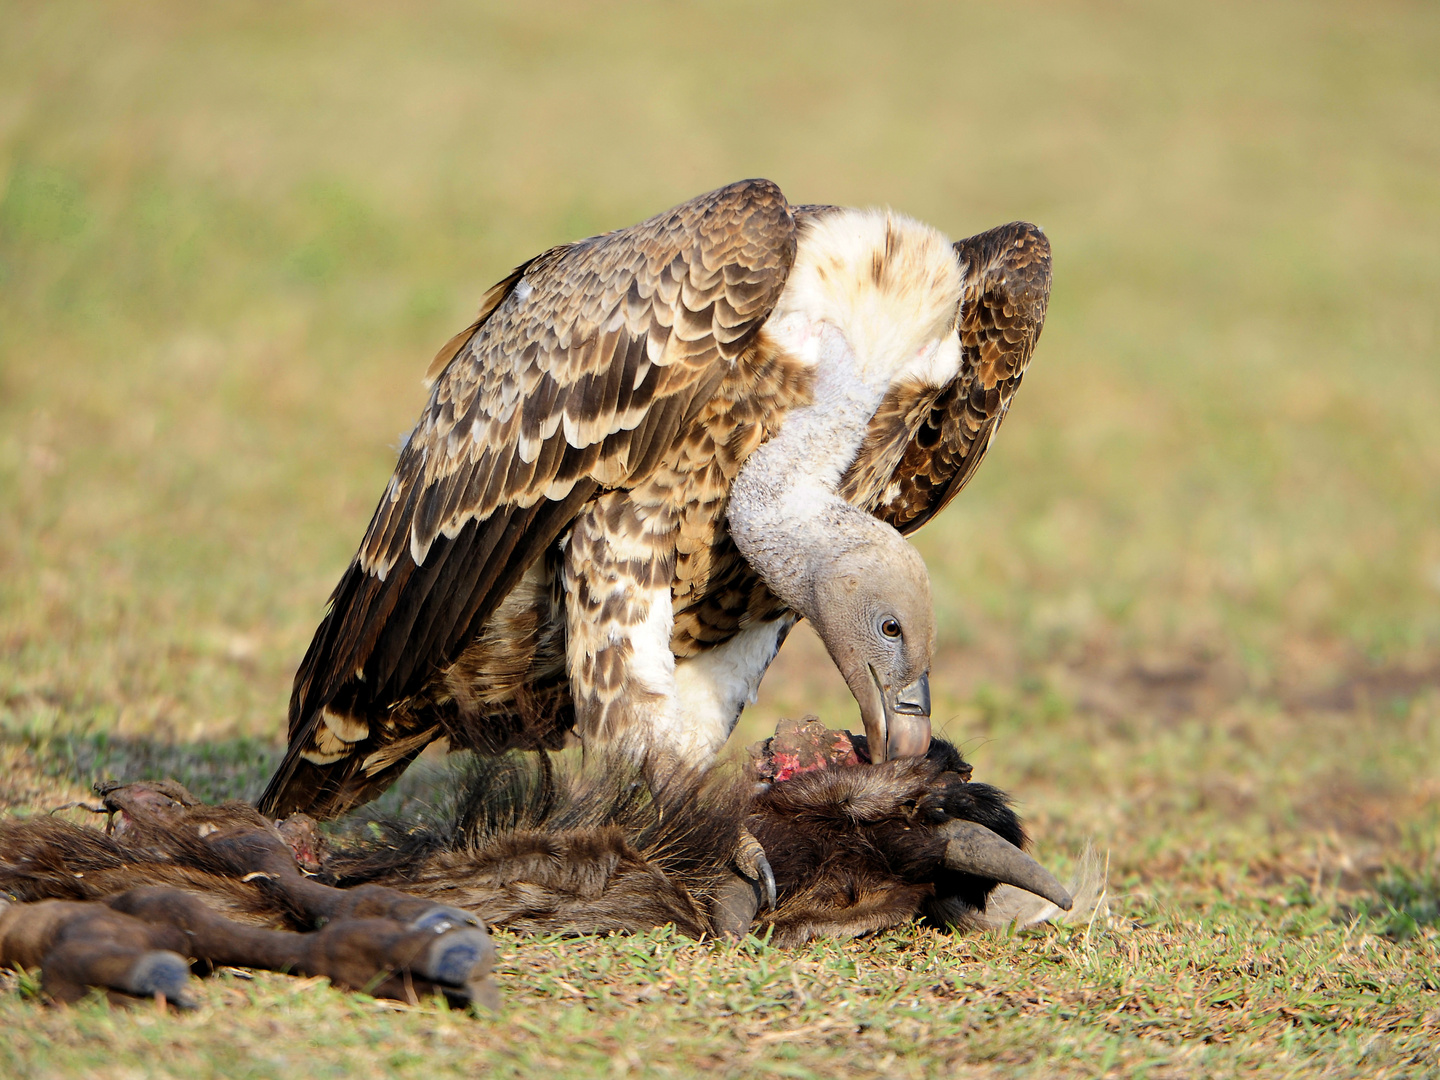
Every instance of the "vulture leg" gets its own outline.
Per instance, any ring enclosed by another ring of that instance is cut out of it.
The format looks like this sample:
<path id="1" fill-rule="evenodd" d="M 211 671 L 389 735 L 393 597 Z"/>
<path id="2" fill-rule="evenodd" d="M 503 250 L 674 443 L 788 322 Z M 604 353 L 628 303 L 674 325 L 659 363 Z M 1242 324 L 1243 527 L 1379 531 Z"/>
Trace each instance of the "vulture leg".
<path id="1" fill-rule="evenodd" d="M 696 707 L 683 708 L 672 645 L 676 518 L 662 488 L 649 486 L 630 492 L 613 492 L 601 497 L 575 521 L 566 550 L 564 572 L 567 618 L 567 661 L 576 713 L 576 729 L 588 752 L 612 746 L 642 762 L 655 781 L 662 784 L 676 772 L 713 758 L 726 743 L 739 709 Z M 742 826 L 732 868 L 759 886 L 767 909 L 776 904 L 775 878 L 763 846 Z"/>

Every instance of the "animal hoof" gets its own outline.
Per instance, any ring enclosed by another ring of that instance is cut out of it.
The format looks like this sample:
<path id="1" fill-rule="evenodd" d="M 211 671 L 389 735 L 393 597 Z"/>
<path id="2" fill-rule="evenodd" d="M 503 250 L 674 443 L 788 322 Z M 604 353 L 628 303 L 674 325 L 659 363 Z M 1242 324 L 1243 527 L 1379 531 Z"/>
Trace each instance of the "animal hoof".
<path id="1" fill-rule="evenodd" d="M 416 973 L 446 988 L 447 996 L 478 1000 L 488 1005 L 495 994 L 490 975 L 494 960 L 494 948 L 487 933 L 480 929 L 463 929 L 444 934 L 430 946 L 421 965 L 415 968 Z M 468 991 L 460 995 L 453 994 L 455 990 Z"/>
<path id="2" fill-rule="evenodd" d="M 137 996 L 146 997 L 157 997 L 163 994 L 167 1002 L 183 1009 L 194 1008 L 194 1002 L 186 992 L 189 983 L 190 969 L 188 962 L 176 953 L 162 950 L 153 950 L 143 954 L 129 970 L 120 989 Z"/>
<path id="3" fill-rule="evenodd" d="M 438 905 L 433 907 L 410 924 L 411 929 L 442 934 L 464 927 L 484 927 L 479 919 L 472 914 L 456 908 Z"/>

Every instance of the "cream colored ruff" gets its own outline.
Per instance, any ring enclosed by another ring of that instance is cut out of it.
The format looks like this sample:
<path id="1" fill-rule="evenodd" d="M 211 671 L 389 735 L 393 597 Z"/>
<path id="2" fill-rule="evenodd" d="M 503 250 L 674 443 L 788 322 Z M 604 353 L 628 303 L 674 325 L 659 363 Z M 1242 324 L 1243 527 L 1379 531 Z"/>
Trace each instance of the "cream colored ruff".
<path id="1" fill-rule="evenodd" d="M 798 234 L 796 259 L 776 307 L 764 329 L 773 342 L 804 363 L 819 364 L 820 328 L 827 325 L 840 330 L 849 346 L 856 376 L 868 386 L 913 378 L 931 386 L 945 385 L 959 371 L 959 341 L 955 331 L 962 289 L 962 275 L 951 241 L 928 225 L 888 210 L 844 210 L 807 221 Z"/>

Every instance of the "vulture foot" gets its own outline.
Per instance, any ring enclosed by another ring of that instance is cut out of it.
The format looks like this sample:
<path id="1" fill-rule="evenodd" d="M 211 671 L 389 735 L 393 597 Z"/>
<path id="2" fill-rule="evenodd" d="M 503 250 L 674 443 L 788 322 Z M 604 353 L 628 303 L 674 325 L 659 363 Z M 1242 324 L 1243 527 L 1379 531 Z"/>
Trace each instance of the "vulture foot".
<path id="1" fill-rule="evenodd" d="M 745 878 L 755 883 L 766 910 L 773 910 L 776 903 L 776 884 L 774 873 L 763 847 L 748 828 L 742 826 L 735 858 L 736 867 Z"/>
<path id="2" fill-rule="evenodd" d="M 777 901 L 777 890 L 774 872 L 762 846 L 749 829 L 742 824 L 729 872 L 725 875 L 709 905 L 714 936 L 732 939 L 744 937 L 750 930 L 757 916 L 762 910 L 774 911 Z"/>

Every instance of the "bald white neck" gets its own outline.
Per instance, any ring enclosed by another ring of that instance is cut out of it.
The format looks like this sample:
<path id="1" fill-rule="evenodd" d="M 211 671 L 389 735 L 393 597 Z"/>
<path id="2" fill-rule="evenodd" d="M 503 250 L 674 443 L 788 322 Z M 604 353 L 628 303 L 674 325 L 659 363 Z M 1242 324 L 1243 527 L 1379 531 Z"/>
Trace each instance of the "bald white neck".
<path id="1" fill-rule="evenodd" d="M 741 553 L 771 589 L 787 606 L 812 619 L 815 575 L 842 553 L 866 543 L 899 539 L 894 530 L 843 499 L 837 492 L 840 480 L 858 452 L 872 417 L 888 389 L 888 379 L 862 373 L 843 334 L 831 325 L 821 324 L 811 345 L 818 353 L 813 404 L 790 411 L 777 434 L 748 457 L 731 488 L 728 512 L 729 529 Z"/>

